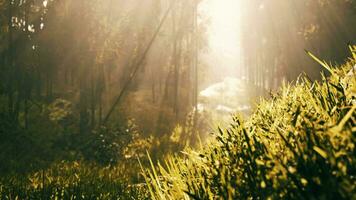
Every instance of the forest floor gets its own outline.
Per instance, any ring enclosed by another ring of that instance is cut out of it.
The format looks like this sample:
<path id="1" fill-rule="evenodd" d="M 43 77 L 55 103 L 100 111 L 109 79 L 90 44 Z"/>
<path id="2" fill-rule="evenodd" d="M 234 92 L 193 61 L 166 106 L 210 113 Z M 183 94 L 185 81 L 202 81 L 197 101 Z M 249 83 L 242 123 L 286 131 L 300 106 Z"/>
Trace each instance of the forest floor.
<path id="1" fill-rule="evenodd" d="M 7 199 L 251 199 L 356 199 L 356 173 L 355 141 L 356 105 L 355 101 L 356 83 L 354 68 L 356 60 L 352 58 L 348 63 L 338 67 L 332 67 L 322 63 L 330 73 L 329 77 L 324 76 L 320 81 L 310 81 L 307 76 L 301 76 L 294 85 L 286 84 L 269 98 L 261 101 L 248 119 L 242 120 L 238 114 L 234 116 L 230 125 L 220 129 L 214 135 L 215 139 L 208 145 L 199 149 L 191 150 L 187 149 L 180 155 L 168 156 L 162 165 L 151 160 L 141 160 L 144 165 L 140 168 L 137 160 L 126 164 L 106 166 L 84 161 L 63 161 L 55 163 L 44 169 L 24 174 L 8 174 L 0 178 L 0 199 Z M 137 184 L 143 177 L 126 177 L 133 174 L 143 174 L 146 184 Z M 134 184 L 130 180 L 136 180 Z"/>

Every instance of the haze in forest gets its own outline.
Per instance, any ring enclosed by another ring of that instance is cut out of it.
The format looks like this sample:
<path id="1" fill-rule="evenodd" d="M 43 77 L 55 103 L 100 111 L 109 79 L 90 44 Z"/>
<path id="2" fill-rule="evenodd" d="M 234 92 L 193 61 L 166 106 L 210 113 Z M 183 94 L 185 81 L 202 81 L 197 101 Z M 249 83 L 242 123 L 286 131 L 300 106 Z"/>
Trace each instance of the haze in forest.
<path id="1" fill-rule="evenodd" d="M 307 194 L 311 199 L 319 197 L 309 195 L 310 188 L 322 187 L 319 191 L 326 191 L 312 174 L 302 174 L 305 166 L 315 169 L 325 169 L 331 187 L 335 187 L 340 182 L 327 173 L 336 170 L 339 177 L 343 177 L 342 195 L 333 197 L 351 197 L 345 190 L 353 180 L 346 169 L 352 169 L 354 157 L 348 154 L 355 145 L 337 148 L 346 151 L 335 156 L 340 162 L 329 160 L 335 152 L 333 137 L 344 132 L 343 137 L 353 131 L 354 109 L 353 69 L 355 64 L 356 24 L 356 0 L 126 0 L 0 0 L 0 199 L 72 199 L 92 199 L 98 197 L 105 199 L 117 199 L 119 195 L 129 199 L 167 198 L 172 199 L 206 198 L 241 199 L 274 197 L 276 183 L 287 184 L 287 189 L 278 189 L 278 198 L 296 198 Z M 270 159 L 279 162 L 274 153 L 281 150 L 289 163 L 270 163 Z M 277 171 L 286 176 L 263 177 L 264 170 Z M 317 133 L 314 139 L 305 134 L 311 131 Z M 256 171 L 242 163 L 252 163 Z M 199 174 L 198 178 L 187 173 L 193 171 Z M 344 141 L 355 142 L 352 136 Z M 231 177 L 243 180 L 234 182 Z M 299 141 L 309 141 L 308 146 Z M 315 177 L 322 177 L 316 171 Z"/>

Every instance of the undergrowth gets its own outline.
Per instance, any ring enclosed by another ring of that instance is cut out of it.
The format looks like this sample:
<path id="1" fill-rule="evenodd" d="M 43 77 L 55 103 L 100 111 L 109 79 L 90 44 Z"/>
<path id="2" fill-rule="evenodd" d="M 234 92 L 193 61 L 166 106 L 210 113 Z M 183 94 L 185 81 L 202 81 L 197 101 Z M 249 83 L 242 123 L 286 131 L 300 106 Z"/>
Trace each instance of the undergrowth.
<path id="1" fill-rule="evenodd" d="M 353 57 L 344 66 L 332 67 L 309 54 L 326 68 L 328 76 L 323 74 L 320 81 L 313 82 L 304 74 L 293 85 L 287 84 L 269 98 L 261 101 L 249 119 L 243 120 L 237 113 L 233 118 L 231 125 L 224 129 L 220 129 L 214 134 L 215 140 L 199 151 L 187 150 L 180 156 L 168 156 L 164 163 L 155 165 L 150 158 L 151 168 L 142 170 L 147 184 L 129 184 L 127 171 L 137 171 L 133 165 L 115 165 L 107 167 L 93 163 L 81 161 L 75 162 L 64 161 L 52 163 L 47 167 L 22 173 L 8 174 L 0 178 L 0 199 L 149 199 L 218 199 L 356 199 L 356 151 L 355 147 L 356 135 L 355 123 L 356 119 L 356 81 L 354 69 L 356 62 L 355 47 L 352 47 Z M 101 153 L 98 158 L 104 158 Z M 88 156 L 95 154 L 89 152 Z"/>
<path id="2" fill-rule="evenodd" d="M 332 67 L 308 53 L 328 71 L 328 77 L 323 72 L 321 81 L 312 82 L 306 75 L 301 75 L 294 84 L 286 84 L 268 99 L 262 100 L 255 111 L 249 119 L 243 120 L 237 115 L 233 116 L 233 121 L 229 127 L 220 130 L 215 134 L 216 140 L 210 145 L 197 152 L 191 150 L 184 152 L 184 156 L 170 156 L 164 163 L 155 165 L 151 162 L 152 168 L 143 170 L 149 191 L 152 199 L 356 199 L 356 151 L 355 147 L 356 135 L 355 121 L 356 117 L 356 82 L 354 66 L 356 62 L 355 47 L 350 47 L 354 57 L 342 66 Z"/>
<path id="3" fill-rule="evenodd" d="M 19 199 L 37 200 L 38 199 L 94 199 L 106 200 L 117 199 L 133 200 L 140 199 L 148 199 L 148 195 L 141 184 L 131 185 L 123 178 L 122 168 L 118 167 L 103 167 L 94 163 L 72 162 L 68 162 L 62 161 L 62 162 L 54 164 L 50 168 L 27 174 L 22 175 L 18 174 L 10 174 L 5 177 L 0 177 L 0 199 L 6 200 Z"/>

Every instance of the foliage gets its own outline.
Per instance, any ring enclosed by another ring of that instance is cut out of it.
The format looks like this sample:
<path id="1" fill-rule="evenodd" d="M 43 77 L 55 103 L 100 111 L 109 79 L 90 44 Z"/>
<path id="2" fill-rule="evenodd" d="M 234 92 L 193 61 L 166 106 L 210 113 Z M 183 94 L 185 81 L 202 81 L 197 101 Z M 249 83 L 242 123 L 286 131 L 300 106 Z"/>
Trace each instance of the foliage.
<path id="1" fill-rule="evenodd" d="M 210 127 L 206 122 L 210 120 L 209 113 L 199 113 L 198 102 L 199 85 L 204 78 L 205 63 L 200 58 L 207 45 L 206 22 L 198 5 L 203 1 L 147 0 L 117 0 L 0 0 L 0 199 L 88 199 L 147 198 L 145 191 L 129 184 L 142 181 L 139 171 L 140 166 L 136 159 L 140 159 L 144 168 L 151 163 L 143 158 L 147 151 L 156 160 L 161 160 L 169 153 L 179 152 L 188 146 L 195 147 Z M 353 116 L 349 117 L 354 91 L 348 79 L 328 81 L 325 77 L 323 83 L 313 84 L 306 79 L 293 88 L 288 86 L 278 95 L 273 96 L 271 101 L 262 103 L 255 115 L 245 123 L 237 118 L 231 128 L 221 132 L 215 145 L 197 156 L 192 153 L 186 154 L 186 158 L 172 157 L 167 160 L 169 171 L 181 170 L 175 174 L 179 179 L 157 185 L 160 181 L 173 176 L 160 169 L 163 179 L 154 173 L 145 178 L 156 178 L 149 185 L 154 198 L 156 192 L 163 198 L 166 192 L 175 197 L 250 197 L 256 187 L 265 196 L 292 197 L 304 194 L 299 192 L 319 187 L 310 176 L 320 172 L 305 172 L 305 166 L 322 166 L 322 173 L 327 174 L 327 170 L 337 168 L 338 180 L 327 179 L 329 187 L 341 182 L 340 191 L 347 187 L 353 191 L 352 180 L 347 177 L 355 162 L 348 155 L 354 146 L 349 147 L 348 127 Z M 254 23 L 248 30 L 245 46 L 250 48 L 245 52 L 262 53 L 257 55 L 251 53 L 247 60 L 249 81 L 262 88 L 268 77 L 281 69 L 276 63 L 264 62 L 270 58 L 282 62 L 272 44 L 297 44 L 302 37 L 309 41 L 313 40 L 312 46 L 328 48 L 332 43 L 316 39 L 315 35 L 323 27 L 329 27 L 328 23 L 320 23 L 318 19 L 310 25 L 303 25 L 315 16 L 313 12 L 311 17 L 307 16 L 300 21 L 303 33 L 292 43 L 266 36 L 261 49 L 258 43 L 254 47 L 251 43 L 265 37 L 264 27 Z M 323 132 L 329 133 L 346 144 L 336 163 L 318 164 L 329 157 L 334 140 Z M 309 157 L 297 162 L 301 154 L 298 148 L 297 154 L 287 145 L 280 145 L 286 139 L 294 147 L 300 145 L 294 141 L 310 140 L 312 145 L 299 147 Z M 334 22 L 347 21 L 335 27 L 336 31 L 342 24 L 350 24 L 352 13 L 345 13 L 340 19 L 332 18 Z M 288 32 L 275 38 L 289 39 L 298 33 L 300 26 L 293 28 L 293 35 Z M 260 178 L 261 171 L 265 172 L 276 171 L 276 178 Z M 257 16 L 266 19 L 271 12 L 281 19 L 280 13 L 267 11 Z M 315 131 L 310 125 L 316 124 L 316 136 L 310 139 L 306 130 Z M 290 167 L 297 174 L 295 178 L 285 178 Z M 305 6 L 310 11 L 316 11 L 304 0 L 299 6 L 299 10 Z M 354 28 L 347 31 L 338 31 L 344 36 L 354 35 Z M 277 23 L 276 27 L 282 28 L 294 19 Z M 274 158 L 281 151 L 287 163 Z M 298 190 L 295 179 L 302 180 L 302 190 Z M 310 104 L 305 104 L 310 95 L 316 100 Z M 275 68 L 271 69 L 263 68 L 260 62 Z M 252 159 L 247 162 L 240 162 L 239 157 Z M 289 50 L 286 54 L 292 60 L 293 51 Z M 335 124 L 344 123 L 338 128 L 329 128 Z M 278 104 L 280 108 L 269 108 L 271 104 Z M 286 72 L 280 71 L 278 78 L 285 76 Z M 337 0 L 324 0 L 317 3 L 332 2 Z M 292 117 L 294 126 L 287 125 Z M 320 64 L 333 73 L 325 63 Z M 271 187 L 278 187 L 272 195 Z M 336 10 L 342 9 L 347 4 L 342 4 Z M 323 121 L 314 123 L 314 117 Z M 284 164 L 289 166 L 287 172 L 283 168 Z M 257 167 L 257 171 L 251 170 L 250 166 Z M 330 53 L 338 54 L 339 48 Z M 295 137 L 288 132 L 299 133 Z M 278 115 L 277 122 L 271 119 Z M 233 182 L 238 177 L 242 182 Z M 280 31 L 269 30 L 269 34 Z M 263 169 L 260 163 L 267 163 Z M 167 190 L 161 193 L 163 185 Z M 266 137 L 271 142 L 265 144 Z M 262 25 L 270 24 L 263 20 Z M 251 15 L 258 15 L 254 10 Z M 278 183 L 283 183 L 284 189 Z"/>
<path id="2" fill-rule="evenodd" d="M 130 151 L 144 151 L 149 148 L 150 144 L 145 146 L 140 144 L 145 141 L 138 130 L 133 120 L 125 120 L 117 121 L 116 127 L 110 126 L 100 126 L 89 133 L 79 134 L 77 124 L 79 124 L 78 113 L 73 107 L 71 102 L 63 99 L 57 99 L 47 106 L 44 103 L 30 109 L 31 114 L 28 120 L 30 124 L 26 129 L 23 125 L 24 121 L 20 118 L 19 124 L 15 122 L 5 114 L 0 114 L 0 142 L 1 148 L 0 155 L 0 159 L 7 162 L 0 162 L 0 174 L 6 174 L 13 172 L 27 173 L 36 170 L 48 167 L 52 162 L 60 160 L 82 160 L 91 161 L 106 166 L 125 160 L 125 156 Z"/>
<path id="3" fill-rule="evenodd" d="M 354 199 L 356 194 L 355 121 L 355 89 L 356 85 L 355 72 L 351 70 L 356 63 L 355 57 L 339 68 L 334 68 L 323 62 L 320 63 L 331 71 L 330 77 L 323 77 L 321 81 L 311 82 L 307 76 L 300 76 L 295 85 L 284 85 L 278 93 L 272 94 L 270 99 L 261 102 L 252 116 L 246 121 L 235 115 L 229 128 L 221 129 L 215 135 L 216 139 L 210 146 L 198 152 L 190 151 L 185 152 L 183 157 L 179 156 L 172 156 L 166 159 L 165 164 L 152 165 L 152 169 L 143 170 L 152 199 Z"/>
<path id="4" fill-rule="evenodd" d="M 13 176 L 0 178 L 0 199 L 7 199 L 76 199 L 148 199 L 148 196 L 144 189 L 139 185 L 129 185 L 122 175 L 122 168 L 118 167 L 108 167 L 104 168 L 100 166 L 83 162 L 59 162 L 61 163 L 54 164 L 48 169 L 34 172 L 25 176 Z"/>
<path id="5" fill-rule="evenodd" d="M 63 152 L 59 151 L 60 147 L 56 146 L 57 141 L 62 137 L 61 127 L 52 121 L 48 119 L 48 113 L 45 108 L 41 111 L 38 109 L 34 109 L 30 119 L 32 126 L 30 126 L 26 129 L 22 126 L 16 123 L 5 114 L 1 113 L 0 116 L 0 144 L 1 148 L 0 155 L 0 174 L 4 174 L 10 172 L 10 171 L 25 172 L 40 168 L 45 167 L 55 159 L 55 157 L 60 157 Z"/>
<path id="6" fill-rule="evenodd" d="M 187 3 L 169 0 L 126 1 L 98 0 L 49 0 L 24 1 L 20 0 L 0 0 L 0 96 L 1 100 L 0 109 L 15 121 L 22 117 L 26 126 L 31 124 L 28 120 L 32 114 L 29 109 L 34 103 L 45 106 L 49 104 L 53 106 L 51 120 L 60 123 L 77 123 L 69 132 L 89 133 L 104 123 L 115 124 L 117 120 L 109 116 L 119 113 L 120 117 L 135 118 L 143 135 L 148 136 L 154 133 L 158 135 L 171 131 L 176 122 L 182 122 L 193 105 L 192 96 L 197 96 L 198 90 L 193 94 L 193 59 L 191 46 L 195 43 L 192 36 L 199 40 L 199 52 L 204 46 L 205 31 L 203 19 L 199 25 L 199 29 L 192 24 L 198 16 L 196 12 L 198 1 Z M 152 111 L 168 120 L 157 120 L 148 113 L 149 117 L 142 116 L 141 111 Z M 120 106 L 126 106 L 134 104 L 134 109 L 126 109 L 123 115 L 119 110 Z M 138 96 L 137 103 L 135 98 L 117 98 L 122 95 L 128 97 L 135 93 L 144 94 Z M 156 124 L 166 126 L 167 130 L 156 129 Z M 71 109 L 71 113 L 66 113 L 67 107 Z M 63 108 L 58 108 L 57 104 L 62 104 Z M 66 104 L 63 99 L 69 101 L 70 105 Z M 74 118 L 69 121 L 66 115 Z M 142 109 L 138 108 L 140 103 Z"/>
<path id="7" fill-rule="evenodd" d="M 134 124 L 129 122 L 126 126 L 122 125 L 120 128 L 113 129 L 109 129 L 105 127 L 100 127 L 98 130 L 87 136 L 87 139 L 81 139 L 82 141 L 86 141 L 82 147 L 79 147 L 84 156 L 88 160 L 92 160 L 105 165 L 114 164 L 125 158 L 124 157 L 125 149 L 129 144 L 133 142 L 134 136 L 137 136 L 139 134 L 135 128 Z"/>

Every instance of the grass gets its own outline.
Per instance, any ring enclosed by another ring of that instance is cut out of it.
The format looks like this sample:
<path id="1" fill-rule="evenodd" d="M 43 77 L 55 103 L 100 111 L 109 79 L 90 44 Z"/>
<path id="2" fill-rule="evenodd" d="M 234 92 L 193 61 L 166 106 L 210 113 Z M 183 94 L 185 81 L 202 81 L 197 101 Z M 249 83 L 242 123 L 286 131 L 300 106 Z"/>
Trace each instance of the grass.
<path id="1" fill-rule="evenodd" d="M 98 199 L 102 200 L 121 199 L 148 199 L 148 196 L 143 187 L 139 185 L 130 185 L 123 176 L 122 169 L 119 167 L 105 167 L 95 164 L 76 162 L 63 162 L 65 161 L 53 165 L 48 169 L 21 176 L 18 174 L 0 178 L 0 199 L 29 199 L 27 200 L 48 199 L 64 200 L 71 199 Z"/>
<path id="2" fill-rule="evenodd" d="M 210 145 L 197 151 L 187 150 L 179 156 L 170 156 L 162 163 L 154 164 L 150 158 L 149 169 L 142 167 L 146 185 L 129 183 L 130 177 L 124 177 L 129 172 L 137 173 L 137 169 L 130 165 L 104 167 L 97 164 L 82 162 L 56 162 L 46 169 L 24 174 L 9 174 L 0 178 L 0 199 L 148 199 L 356 199 L 356 151 L 355 147 L 356 135 L 355 123 L 356 119 L 356 80 L 355 75 L 348 74 L 356 63 L 356 54 L 343 66 L 333 67 L 311 55 L 326 68 L 330 76 L 323 75 L 321 81 L 313 82 L 304 74 L 293 85 L 287 84 L 269 98 L 262 100 L 253 114 L 245 121 L 237 113 L 228 127 L 219 129 Z M 350 49 L 355 53 L 356 47 Z"/>
<path id="3" fill-rule="evenodd" d="M 356 119 L 356 80 L 355 75 L 349 73 L 356 63 L 355 47 L 350 47 L 354 56 L 344 65 L 337 67 L 333 67 L 311 55 L 317 61 L 331 74 L 327 77 L 322 73 L 321 81 L 312 82 L 306 75 L 301 75 L 294 84 L 285 84 L 277 93 L 271 94 L 271 98 L 262 100 L 255 111 L 249 119 L 243 120 L 238 114 L 234 116 L 231 125 L 225 129 L 221 129 L 214 135 L 216 139 L 209 146 L 198 151 L 188 150 L 181 156 L 170 156 L 164 163 L 152 164 L 151 168 L 143 170 L 149 191 L 152 199 L 356 199 L 356 129 L 355 125 Z"/>

